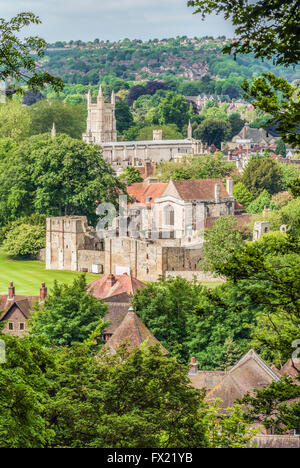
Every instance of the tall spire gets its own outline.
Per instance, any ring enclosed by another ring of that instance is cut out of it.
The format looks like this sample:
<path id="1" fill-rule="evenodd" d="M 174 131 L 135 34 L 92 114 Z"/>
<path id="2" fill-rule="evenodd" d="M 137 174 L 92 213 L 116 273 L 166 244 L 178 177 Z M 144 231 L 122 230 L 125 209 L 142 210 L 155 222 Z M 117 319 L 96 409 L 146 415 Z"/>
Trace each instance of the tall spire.
<path id="1" fill-rule="evenodd" d="M 190 140 L 192 140 L 192 127 L 190 119 L 189 122 L 187 132 L 187 138 Z"/>
<path id="2" fill-rule="evenodd" d="M 87 95 L 87 102 L 89 106 L 91 103 L 91 93 L 89 88 Z"/>
<path id="3" fill-rule="evenodd" d="M 114 91 L 112 91 L 111 98 L 111 104 L 115 105 L 115 95 Z"/>
<path id="4" fill-rule="evenodd" d="M 54 121 L 53 124 L 51 132 L 51 137 L 53 140 L 56 136 L 56 129 Z"/>

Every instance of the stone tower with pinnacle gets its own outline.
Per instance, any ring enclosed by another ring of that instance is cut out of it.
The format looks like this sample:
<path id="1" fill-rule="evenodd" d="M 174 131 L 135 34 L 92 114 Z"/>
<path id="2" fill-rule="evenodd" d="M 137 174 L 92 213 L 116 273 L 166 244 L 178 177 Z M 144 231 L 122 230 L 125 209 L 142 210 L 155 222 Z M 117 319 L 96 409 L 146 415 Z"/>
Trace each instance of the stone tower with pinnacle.
<path id="1" fill-rule="evenodd" d="M 88 143 L 99 144 L 107 142 L 116 142 L 117 140 L 116 122 L 115 111 L 115 95 L 113 91 L 110 104 L 105 102 L 101 86 L 100 86 L 96 104 L 92 102 L 91 94 L 89 90 L 87 97 L 87 107 L 88 111 L 87 124 L 87 129 L 85 134 L 83 134 L 83 140 Z"/>

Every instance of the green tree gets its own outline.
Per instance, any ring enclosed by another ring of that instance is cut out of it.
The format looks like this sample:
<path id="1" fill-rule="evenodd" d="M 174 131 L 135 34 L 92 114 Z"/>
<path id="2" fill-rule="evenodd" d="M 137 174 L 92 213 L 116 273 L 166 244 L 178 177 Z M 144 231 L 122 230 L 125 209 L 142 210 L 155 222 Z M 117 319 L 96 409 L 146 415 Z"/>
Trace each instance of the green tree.
<path id="1" fill-rule="evenodd" d="M 24 257 L 32 256 L 37 254 L 39 250 L 45 247 L 46 243 L 46 231 L 45 226 L 37 225 L 20 224 L 11 229 L 7 234 L 2 246 L 4 251 L 10 256 L 15 257 L 19 256 Z"/>
<path id="2" fill-rule="evenodd" d="M 0 138 L 10 138 L 15 141 L 21 140 L 29 136 L 30 133 L 31 123 L 30 113 L 27 107 L 22 106 L 21 104 L 15 101 L 8 101 L 4 104 L 0 104 Z"/>
<path id="3" fill-rule="evenodd" d="M 256 389 L 254 393 L 245 395 L 241 402 L 246 408 L 246 418 L 251 422 L 258 422 L 264 426 L 267 430 L 271 430 L 276 434 L 285 434 L 289 431 L 294 430 L 299 430 L 300 426 L 300 405 L 299 401 L 300 393 L 300 386 L 288 377 L 284 377 L 279 382 L 274 382 L 268 387 L 261 389 Z"/>
<path id="4" fill-rule="evenodd" d="M 207 447 L 206 429 L 199 411 L 203 404 L 203 392 L 193 389 L 189 384 L 186 367 L 178 364 L 175 359 L 163 358 L 157 348 L 150 348 L 146 351 L 135 348 L 130 354 L 124 346 L 119 348 L 115 355 L 108 354 L 104 350 L 99 352 L 96 359 L 90 354 L 90 348 L 84 344 L 77 344 L 69 348 L 64 348 L 58 357 L 58 370 L 52 375 L 53 383 L 53 397 L 48 413 L 49 422 L 57 434 L 53 445 L 57 447 L 84 448 L 136 448 Z"/>
<path id="5" fill-rule="evenodd" d="M 39 17 L 29 12 L 25 12 L 17 15 L 8 21 L 0 17 L 0 36 L 1 40 L 0 65 L 0 81 L 10 79 L 17 84 L 12 87 L 21 92 L 20 84 L 26 83 L 27 87 L 31 89 L 42 88 L 49 84 L 53 87 L 55 91 L 59 91 L 63 89 L 63 81 L 59 78 L 55 78 L 48 73 L 40 70 L 36 62 L 36 57 L 40 60 L 44 55 L 44 51 L 47 45 L 43 39 L 31 36 L 27 37 L 23 40 L 18 37 L 18 33 L 22 31 L 24 27 L 41 23 Z"/>
<path id="6" fill-rule="evenodd" d="M 230 162 L 226 161 L 222 153 L 216 153 L 213 155 L 208 155 L 199 157 L 197 156 L 184 156 L 180 162 L 168 162 L 164 161 L 159 164 L 157 173 L 158 172 L 160 180 L 166 182 L 170 180 L 198 179 L 219 178 L 224 178 L 230 175 L 234 169 L 234 164 Z"/>
<path id="7" fill-rule="evenodd" d="M 280 155 L 284 158 L 286 157 L 286 147 L 282 139 L 279 139 L 277 143 L 275 154 Z"/>
<path id="8" fill-rule="evenodd" d="M 244 185 L 249 191 L 253 197 L 258 197 L 265 189 L 270 195 L 280 192 L 282 187 L 282 174 L 279 166 L 277 162 L 268 157 L 261 158 L 252 158 L 245 168 L 241 180 Z"/>
<path id="9" fill-rule="evenodd" d="M 200 124 L 194 133 L 196 138 L 197 138 L 208 144 L 209 146 L 213 144 L 220 149 L 221 147 L 221 143 L 228 140 L 232 131 L 231 128 L 230 123 L 222 120 L 212 119 L 206 119 Z"/>
<path id="10" fill-rule="evenodd" d="M 249 303 L 261 305 L 262 309 L 258 315 L 258 326 L 253 329 L 253 338 L 260 353 L 271 362 L 285 362 L 291 357 L 293 341 L 299 338 L 300 311 L 299 280 L 300 276 L 299 223 L 299 219 L 297 224 L 285 234 L 277 233 L 266 234 L 258 241 L 245 244 L 243 248 L 235 253 L 222 265 L 217 268 L 218 273 L 225 276 L 230 283 L 236 285 L 242 293 L 246 296 Z"/>
<path id="11" fill-rule="evenodd" d="M 132 166 L 127 166 L 124 170 L 122 174 L 120 176 L 120 180 L 127 185 L 130 185 L 136 183 L 143 182 L 143 177 L 142 179 L 140 171 L 136 168 Z"/>
<path id="12" fill-rule="evenodd" d="M 189 356 L 187 345 L 187 327 L 188 317 L 199 301 L 199 296 L 202 289 L 201 285 L 194 283 L 191 284 L 179 277 L 175 279 L 170 279 L 156 283 L 151 283 L 141 290 L 137 291 L 133 299 L 133 305 L 136 312 L 145 324 L 162 344 L 166 347 L 171 355 L 188 362 Z"/>
<path id="13" fill-rule="evenodd" d="M 106 202 L 114 202 L 118 199 L 120 191 L 125 191 L 123 184 L 119 181 L 111 167 L 105 162 L 100 153 L 100 148 L 71 138 L 65 135 L 60 135 L 53 139 L 48 135 L 32 137 L 24 141 L 1 162 L 0 187 L 0 221 L 2 225 L 21 216 L 37 213 L 42 213 L 49 216 L 70 215 L 86 215 L 91 223 L 95 224 L 97 219 L 96 212 L 97 203 Z"/>
<path id="14" fill-rule="evenodd" d="M 228 119 L 231 126 L 231 133 L 230 137 L 231 139 L 235 136 L 239 134 L 240 130 L 241 131 L 245 124 L 245 121 L 241 119 L 241 117 L 239 113 L 235 112 L 230 114 Z"/>
<path id="15" fill-rule="evenodd" d="M 149 140 L 153 140 L 153 131 L 159 129 L 161 129 L 162 131 L 162 138 L 166 140 L 172 140 L 181 139 L 183 138 L 182 134 L 178 129 L 177 125 L 173 124 L 169 124 L 167 125 L 162 125 L 161 128 L 160 128 L 156 125 L 148 126 L 146 126 L 140 129 L 136 139 L 142 141 Z"/>
<path id="16" fill-rule="evenodd" d="M 54 101 L 50 102 L 43 100 L 30 107 L 29 114 L 30 112 L 31 124 L 30 135 L 37 135 L 45 133 L 50 133 L 54 122 L 57 133 L 63 133 L 68 135 L 73 138 L 82 139 L 82 135 L 85 130 L 86 114 L 86 109 L 84 105 L 73 105 L 61 102 L 62 101 Z"/>
<path id="17" fill-rule="evenodd" d="M 6 363 L 0 363 L 0 448 L 44 448 L 53 440 L 54 435 L 43 415 L 46 407 L 49 403 L 49 395 L 47 391 L 50 385 L 49 381 L 46 377 L 46 372 L 54 366 L 53 355 L 35 339 L 27 336 L 21 339 L 0 333 L 1 340 L 6 344 Z"/>
<path id="18" fill-rule="evenodd" d="M 246 207 L 253 201 L 253 197 L 249 191 L 246 188 L 242 182 L 238 182 L 237 184 L 234 184 L 233 190 L 233 194 L 237 201 Z"/>
<path id="19" fill-rule="evenodd" d="M 294 179 L 289 183 L 288 187 L 290 192 L 295 198 L 300 197 L 300 175 L 299 177 Z"/>
<path id="20" fill-rule="evenodd" d="M 130 108 L 127 102 L 122 100 L 116 102 L 116 112 L 115 110 L 117 125 L 117 131 L 121 133 L 122 134 L 131 127 L 132 127 L 134 122 L 133 120 L 133 116 L 130 110 Z"/>
<path id="21" fill-rule="evenodd" d="M 246 0 L 234 0 L 230 2 L 225 2 L 202 0 L 189 0 L 187 4 L 196 8 L 195 13 L 202 13 L 203 18 L 210 13 L 222 13 L 225 19 L 231 19 L 235 28 L 235 39 L 223 48 L 223 53 L 233 53 L 235 59 L 237 54 L 247 54 L 253 51 L 255 56 L 263 59 L 273 59 L 273 64 L 290 65 L 296 65 L 299 61 L 300 53 L 298 43 L 300 6 L 298 0 L 293 0 L 287 4 L 284 0 L 276 0 L 270 4 L 269 0 L 261 0 L 251 4 Z M 299 88 L 298 84 L 293 85 L 271 73 L 264 73 L 258 78 L 254 79 L 251 86 L 246 80 L 242 86 L 247 97 L 252 99 L 255 107 L 271 115 L 271 123 L 277 126 L 283 140 L 297 147 L 300 141 L 299 130 L 300 111 Z"/>
<path id="22" fill-rule="evenodd" d="M 247 448 L 251 447 L 251 443 L 254 436 L 257 435 L 257 430 L 250 424 L 245 415 L 243 407 L 241 405 L 237 405 L 225 409 L 221 409 L 221 401 L 217 399 L 209 404 L 205 405 L 203 409 L 204 422 L 206 423 L 209 444 L 209 448 Z"/>
<path id="23" fill-rule="evenodd" d="M 228 257 L 234 252 L 240 249 L 242 245 L 242 235 L 237 228 L 237 219 L 233 216 L 222 216 L 216 220 L 213 228 L 205 230 L 204 237 L 205 241 L 203 247 L 203 253 L 200 265 L 203 270 L 214 272 L 217 266 L 221 263 L 225 262 Z"/>
<path id="24" fill-rule="evenodd" d="M 107 305 L 86 292 L 87 286 L 85 276 L 81 275 L 80 277 L 75 279 L 72 285 L 59 284 L 55 282 L 54 286 L 47 298 L 42 309 L 37 308 L 34 312 L 32 322 L 32 334 L 35 336 L 45 336 L 51 344 L 62 345 L 69 345 L 73 342 L 81 342 L 87 339 L 92 332 L 98 327 L 103 325 L 103 318 L 107 311 Z"/>
<path id="25" fill-rule="evenodd" d="M 249 204 L 247 208 L 247 212 L 253 214 L 261 213 L 264 209 L 265 208 L 275 207 L 275 204 L 272 204 L 271 197 L 267 190 L 264 190 L 258 197 Z"/>
<path id="26" fill-rule="evenodd" d="M 183 127 L 188 121 L 188 104 L 184 96 L 175 94 L 169 91 L 166 96 L 161 101 L 157 109 L 157 116 L 159 124 L 163 125 L 172 124 L 176 124 L 180 131 Z"/>

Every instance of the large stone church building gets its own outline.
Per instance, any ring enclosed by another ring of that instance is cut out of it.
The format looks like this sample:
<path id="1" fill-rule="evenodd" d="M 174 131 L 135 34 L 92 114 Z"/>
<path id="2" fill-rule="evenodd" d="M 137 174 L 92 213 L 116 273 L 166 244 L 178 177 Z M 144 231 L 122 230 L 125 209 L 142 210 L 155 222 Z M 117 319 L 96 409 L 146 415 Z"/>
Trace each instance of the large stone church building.
<path id="1" fill-rule="evenodd" d="M 115 96 L 113 92 L 110 103 L 106 103 L 101 87 L 100 87 L 96 103 L 93 103 L 90 92 L 88 93 L 87 98 L 88 115 L 87 120 L 87 128 L 82 138 L 85 142 L 101 146 L 104 159 L 112 165 L 116 169 L 130 165 L 137 166 L 144 166 L 147 161 L 158 163 L 162 161 L 168 161 L 175 160 L 186 154 L 203 154 L 203 146 L 201 142 L 192 138 L 192 126 L 189 124 L 187 138 L 182 140 L 163 140 L 162 130 L 155 130 L 153 133 L 153 140 L 143 141 L 117 141 L 116 121 L 115 112 Z"/>

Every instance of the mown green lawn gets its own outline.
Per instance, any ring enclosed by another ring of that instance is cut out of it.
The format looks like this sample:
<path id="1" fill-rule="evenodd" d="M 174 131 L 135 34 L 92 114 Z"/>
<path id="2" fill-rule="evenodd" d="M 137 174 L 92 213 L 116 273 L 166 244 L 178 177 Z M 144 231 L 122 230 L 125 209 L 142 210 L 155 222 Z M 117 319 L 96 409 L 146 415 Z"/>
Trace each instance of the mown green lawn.
<path id="1" fill-rule="evenodd" d="M 13 281 L 16 289 L 16 294 L 27 295 L 38 295 L 42 282 L 45 282 L 48 290 L 53 286 L 54 280 L 68 284 L 72 283 L 73 279 L 79 275 L 79 272 L 60 271 L 52 270 L 46 270 L 44 262 L 27 260 L 15 260 L 11 259 L 4 253 L 0 249 L 0 294 L 7 294 L 9 282 Z M 96 279 L 98 275 L 86 274 L 87 280 L 88 283 Z"/>

